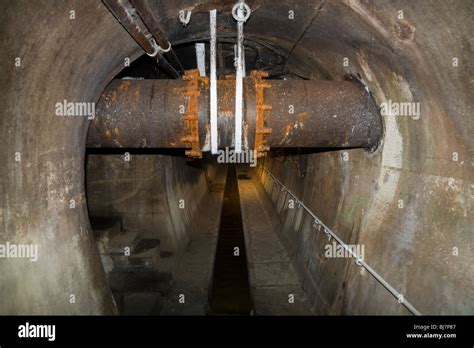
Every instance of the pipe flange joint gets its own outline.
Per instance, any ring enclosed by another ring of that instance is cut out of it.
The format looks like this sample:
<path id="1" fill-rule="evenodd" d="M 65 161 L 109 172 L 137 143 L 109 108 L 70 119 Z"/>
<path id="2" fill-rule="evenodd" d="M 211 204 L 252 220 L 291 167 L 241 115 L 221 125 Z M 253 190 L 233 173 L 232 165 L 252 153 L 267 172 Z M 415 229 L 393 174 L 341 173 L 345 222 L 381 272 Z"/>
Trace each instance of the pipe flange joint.
<path id="1" fill-rule="evenodd" d="M 267 144 L 266 136 L 272 132 L 271 128 L 266 127 L 266 111 L 271 110 L 272 106 L 269 104 L 265 104 L 264 95 L 265 89 L 271 88 L 271 84 L 263 80 L 263 78 L 268 76 L 268 72 L 255 70 L 251 74 L 254 80 L 255 85 L 256 101 L 256 115 L 255 140 L 254 149 L 257 154 L 257 158 L 266 156 L 266 155 L 270 148 Z"/>
<path id="2" fill-rule="evenodd" d="M 186 70 L 183 79 L 188 82 L 183 94 L 188 100 L 187 112 L 182 116 L 185 123 L 185 135 L 180 140 L 185 143 L 190 150 L 186 150 L 185 153 L 188 157 L 198 158 L 202 158 L 202 153 L 200 145 L 199 132 L 199 113 L 198 98 L 200 95 L 199 82 L 206 84 L 208 83 L 208 79 L 199 75 L 198 69 Z"/>

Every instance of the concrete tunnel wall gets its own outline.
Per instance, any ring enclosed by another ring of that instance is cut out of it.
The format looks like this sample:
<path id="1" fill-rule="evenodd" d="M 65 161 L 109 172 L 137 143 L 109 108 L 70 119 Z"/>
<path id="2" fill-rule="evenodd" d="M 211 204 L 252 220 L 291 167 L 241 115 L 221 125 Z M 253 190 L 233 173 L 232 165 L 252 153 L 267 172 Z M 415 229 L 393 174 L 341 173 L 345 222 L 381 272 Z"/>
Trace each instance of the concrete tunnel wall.
<path id="1" fill-rule="evenodd" d="M 186 158 L 158 155 L 147 155 L 131 156 L 131 162 L 126 162 L 123 155 L 89 155 L 87 166 L 87 195 L 89 214 L 101 217 L 120 218 L 122 229 L 140 231 L 141 236 L 149 238 L 157 238 L 160 242 L 160 250 L 174 254 L 180 254 L 185 250 L 189 240 L 194 221 L 206 211 L 206 205 L 204 195 L 208 192 L 215 176 L 215 166 L 196 166 L 186 165 Z"/>
<path id="2" fill-rule="evenodd" d="M 328 2 L 301 42 L 298 57 L 317 57 L 317 65 L 323 68 L 324 76 L 337 80 L 349 73 L 360 77 L 372 93 L 378 104 L 388 101 L 419 102 L 421 106 L 420 118 L 384 116 L 385 134 L 382 144 L 373 155 L 359 149 L 343 152 L 339 151 L 266 160 L 264 166 L 280 179 L 324 222 L 348 244 L 364 244 L 366 261 L 423 314 L 472 314 L 474 310 L 473 222 L 472 201 L 474 193 L 473 176 L 472 63 L 472 36 L 466 28 L 472 28 L 473 4 L 461 1 L 433 2 Z M 280 227 L 280 234 L 293 256 L 316 313 L 323 314 L 409 314 L 387 291 L 366 272 L 347 259 L 329 260 L 324 257 L 326 236 L 312 228 L 313 219 L 301 210 L 286 209 L 288 202 L 265 176 L 259 176 L 277 212 L 274 219 Z M 342 57 L 348 57 L 351 65 L 345 69 L 341 63 Z M 400 8 L 404 11 L 405 20 L 396 19 Z M 344 24 L 335 29 L 332 24 L 342 19 Z M 453 68 L 453 56 L 463 63 Z M 457 153 L 458 160 L 454 161 L 453 153 Z M 403 209 L 398 208 L 402 199 Z"/>
<path id="3" fill-rule="evenodd" d="M 100 2 L 82 1 L 48 2 L 14 1 L 2 1 L 1 26 L 0 31 L 3 43 L 0 68 L 2 80 L 0 131 L 3 144 L 0 154 L 2 183 L 0 196 L 2 240 L 18 243 L 35 243 L 39 245 L 39 257 L 37 263 L 27 260 L 5 259 L 0 263 L 1 282 L 0 309 L 1 314 L 113 314 L 116 310 L 90 229 L 84 191 L 84 157 L 88 119 L 81 117 L 69 118 L 55 116 L 55 104 L 63 100 L 96 102 L 106 84 L 121 70 L 124 56 L 137 57 L 140 51 Z M 70 9 L 75 9 L 77 20 L 69 20 Z M 21 67 L 15 68 L 15 57 L 21 57 Z M 75 199 L 75 209 L 68 208 L 70 199 Z M 21 153 L 21 162 L 15 162 L 15 152 Z M 75 294 L 75 304 L 70 303 L 70 294 Z"/>
<path id="4" fill-rule="evenodd" d="M 341 151 L 265 160 L 264 165 L 283 181 L 329 226 L 347 242 L 364 244 L 367 261 L 424 314 L 472 314 L 474 310 L 474 293 L 472 236 L 473 156 L 472 125 L 472 27 L 473 5 L 467 1 L 409 2 L 328 1 L 308 4 L 256 1 L 252 7 L 260 6 L 245 27 L 246 35 L 264 38 L 289 50 L 320 8 L 316 18 L 296 46 L 288 62 L 288 68 L 304 76 L 339 80 L 350 74 L 361 77 L 379 104 L 385 101 L 420 101 L 422 113 L 419 120 L 402 117 L 384 117 L 385 133 L 382 145 L 373 154 L 350 149 L 348 162 L 342 160 Z M 2 241 L 39 244 L 40 255 L 37 262 L 4 259 L 0 264 L 0 314 L 108 314 L 116 311 L 89 226 L 84 189 L 84 158 L 88 119 L 59 117 L 54 114 L 54 104 L 63 100 L 96 102 L 104 87 L 122 69 L 125 56 L 136 59 L 142 52 L 99 1 L 70 1 L 58 2 L 2 1 L 0 32 L 4 45 L 0 60 L 0 74 L 2 78 L 0 130 L 4 146 L 0 149 L 1 207 L 0 221 Z M 311 220 L 296 212 L 278 214 L 282 236 L 286 238 L 317 314 L 407 314 L 405 310 L 369 276 L 344 260 L 324 260 L 321 255 L 324 238 L 311 229 Z M 215 7 L 207 2 L 181 1 L 179 5 L 161 2 L 156 5 L 164 29 L 173 43 L 207 36 L 208 10 Z M 193 8 L 193 25 L 183 29 L 177 18 L 178 8 Z M 218 10 L 230 10 L 233 1 L 223 1 Z M 298 20 L 287 21 L 288 10 L 294 10 Z M 282 201 L 273 196 L 273 207 L 281 210 Z M 231 20 L 232 25 L 219 27 L 220 32 L 236 30 Z M 69 20 L 69 10 L 76 10 L 76 20 Z M 459 66 L 453 68 L 452 57 L 459 57 Z M 405 202 L 403 210 L 396 207 L 400 198 Z M 404 20 L 397 19 L 399 9 L 404 10 Z M 21 67 L 15 67 L 15 57 L 21 57 Z M 349 67 L 342 66 L 343 57 L 349 58 Z M 76 201 L 75 210 L 69 207 L 70 198 Z M 75 294 L 76 304 L 70 304 L 70 294 Z M 453 256 L 453 247 L 459 248 L 459 256 Z M 453 161 L 453 152 L 458 153 L 458 161 Z M 22 161 L 14 161 L 18 151 Z"/>

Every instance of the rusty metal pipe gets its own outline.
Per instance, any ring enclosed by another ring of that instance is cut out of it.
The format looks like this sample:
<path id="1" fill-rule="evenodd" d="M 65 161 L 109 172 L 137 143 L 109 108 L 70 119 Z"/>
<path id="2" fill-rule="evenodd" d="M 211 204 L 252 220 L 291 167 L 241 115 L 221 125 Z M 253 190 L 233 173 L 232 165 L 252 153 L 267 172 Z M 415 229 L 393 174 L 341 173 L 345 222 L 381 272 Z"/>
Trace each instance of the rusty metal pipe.
<path id="1" fill-rule="evenodd" d="M 142 19 L 135 14 L 136 10 L 128 0 L 102 0 L 103 2 L 109 10 L 129 34 L 146 53 L 154 57 L 158 57 L 158 62 L 162 68 L 168 72 L 172 76 L 179 79 L 181 76 L 180 72 L 175 69 L 161 54 L 156 48 L 152 42 L 152 35 L 148 30 Z"/>
<path id="2" fill-rule="evenodd" d="M 143 0 L 131 0 L 132 5 L 133 5 L 144 23 L 152 35 L 156 42 L 163 50 L 167 50 L 169 46 L 169 52 L 162 53 L 163 55 L 169 62 L 180 74 L 184 74 L 184 69 L 181 62 L 172 48 L 170 42 L 166 38 L 161 29 L 153 13 L 150 9 L 147 1 Z"/>
<path id="3" fill-rule="evenodd" d="M 102 0 L 105 5 L 114 16 L 144 51 L 149 54 L 153 54 L 154 48 L 152 44 L 146 35 L 143 30 L 137 22 L 133 17 L 131 13 L 123 3 L 117 0 Z"/>
<path id="4" fill-rule="evenodd" d="M 266 90 L 265 102 L 273 107 L 266 118 L 267 126 L 274 131 L 266 136 L 268 143 L 275 147 L 307 147 L 312 143 L 318 147 L 354 147 L 371 148 L 377 145 L 382 136 L 383 128 L 377 105 L 361 84 L 347 81 L 278 80 L 273 80 L 270 88 Z"/>
<path id="5" fill-rule="evenodd" d="M 269 104 L 272 108 L 266 112 L 266 127 L 273 131 L 265 136 L 269 147 L 295 147 L 346 148 L 350 147 L 371 148 L 377 145 L 382 135 L 382 123 L 378 109 L 372 98 L 361 85 L 353 82 L 292 80 L 266 80 L 270 87 L 265 90 L 265 104 Z M 186 135 L 183 114 L 187 104 L 187 99 L 183 94 L 187 85 L 187 81 L 177 80 L 114 80 L 105 90 L 97 106 L 95 119 L 91 122 L 87 143 L 88 147 L 129 147 L 183 148 L 188 146 L 182 140 Z M 235 84 L 233 80 L 218 80 L 218 121 L 219 147 L 233 147 L 233 141 Z M 253 148 L 255 137 L 256 98 L 254 80 L 248 76 L 244 82 L 244 114 L 245 126 L 244 133 L 249 149 Z M 198 99 L 199 119 L 199 139 L 202 148 L 208 142 L 209 107 L 209 87 L 203 84 L 200 88 L 200 94 Z"/>

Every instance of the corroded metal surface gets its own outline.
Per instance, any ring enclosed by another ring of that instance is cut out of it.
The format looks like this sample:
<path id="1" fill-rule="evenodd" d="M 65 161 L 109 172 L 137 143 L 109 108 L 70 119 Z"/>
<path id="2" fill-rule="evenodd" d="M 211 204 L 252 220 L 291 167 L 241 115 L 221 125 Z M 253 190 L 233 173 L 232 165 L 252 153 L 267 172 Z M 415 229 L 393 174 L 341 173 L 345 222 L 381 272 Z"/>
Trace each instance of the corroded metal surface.
<path id="1" fill-rule="evenodd" d="M 252 71 L 252 76 L 255 82 L 256 104 L 256 118 L 255 122 L 256 126 L 255 135 L 255 143 L 254 148 L 257 152 L 257 157 L 261 157 L 265 156 L 267 152 L 270 148 L 267 144 L 266 136 L 272 132 L 272 129 L 265 126 L 266 112 L 272 109 L 272 104 L 265 104 L 265 90 L 271 88 L 271 84 L 263 80 L 263 77 L 268 77 L 268 73 L 261 71 Z"/>
<path id="2" fill-rule="evenodd" d="M 419 121 L 408 117 L 384 117 L 385 129 L 383 143 L 372 156 L 357 150 L 285 157 L 274 161 L 265 160 L 265 165 L 332 227 L 336 227 L 346 241 L 364 244 L 371 262 L 398 287 L 403 289 L 424 314 L 472 314 L 474 310 L 473 294 L 472 200 L 474 196 L 472 92 L 473 2 L 469 0 L 417 2 L 413 1 L 327 1 L 318 14 L 319 3 L 257 0 L 252 4 L 252 20 L 246 25 L 247 43 L 262 46 L 270 43 L 287 57 L 286 70 L 311 79 L 341 80 L 348 74 L 358 76 L 372 92 L 376 101 L 420 102 L 422 113 Z M 65 118 L 54 115 L 54 104 L 63 100 L 93 102 L 98 100 L 103 89 L 122 68 L 124 59 L 135 60 L 142 51 L 102 4 L 67 0 L 63 1 L 4 1 L 0 17 L 0 30 L 4 51 L 0 56 L 0 75 L 2 79 L 0 133 L 3 145 L 0 151 L 0 196 L 2 235 L 5 241 L 28 241 L 39 244 L 41 255 L 37 263 L 4 259 L 0 264 L 1 283 L 0 308 L 2 314 L 112 314 L 114 306 L 91 233 L 84 191 L 84 150 L 88 121 L 84 118 Z M 281 204 L 283 192 L 264 182 L 273 203 L 266 212 L 278 210 L 277 222 L 287 249 L 301 251 L 290 255 L 317 314 L 408 314 L 388 300 L 385 291 L 376 291 L 368 277 L 347 267 L 347 263 L 323 259 L 325 237 L 305 229 L 313 223 Z M 172 43 L 205 40 L 208 33 L 209 10 L 217 7 L 223 24 L 230 21 L 230 10 L 236 1 L 184 1 L 152 1 L 160 24 Z M 158 141 L 156 130 L 175 126 L 182 131 L 182 118 L 163 99 L 176 117 L 154 114 L 147 129 L 136 120 L 138 140 Z M 162 167 L 168 171 L 166 177 L 195 186 L 196 175 L 183 177 L 179 168 Z M 185 28 L 178 24 L 177 13 L 184 8 L 193 8 L 192 24 Z M 218 40 L 233 38 L 228 26 L 219 27 Z M 72 283 L 77 302 L 73 306 L 67 299 Z M 134 139 L 124 127 L 119 134 L 126 142 Z M 183 101 L 182 90 L 176 93 L 176 109 Z M 74 8 L 77 18 L 72 21 L 67 15 Z M 76 199 L 76 209 L 69 208 L 69 199 Z M 288 20 L 287 13 L 294 10 L 296 20 Z M 14 66 L 13 57 L 21 58 L 21 66 Z M 304 162 L 306 176 L 298 175 Z M 276 74 L 283 63 L 278 62 L 272 75 Z M 402 9 L 406 16 L 401 20 L 397 15 Z M 15 152 L 21 153 L 21 162 L 16 161 Z M 115 181 L 114 186 L 124 187 L 123 182 Z M 111 139 L 115 134 L 114 128 L 109 128 Z M 340 154 L 349 154 L 348 162 Z M 460 65 L 452 65 L 455 57 Z"/>
<path id="3" fill-rule="evenodd" d="M 249 148 L 255 147 L 261 157 L 271 147 L 354 147 L 373 148 L 378 142 L 382 134 L 382 125 L 378 109 L 371 97 L 361 85 L 353 82 L 286 80 L 263 81 L 261 74 L 257 73 L 245 79 L 244 95 L 246 108 L 244 114 L 244 135 Z M 97 117 L 90 125 L 88 147 L 184 147 L 191 148 L 190 156 L 200 157 L 201 148 L 205 145 L 209 119 L 208 84 L 198 74 L 196 69 L 185 74 L 186 81 L 152 80 L 132 80 L 114 81 L 105 91 L 97 107 Z M 220 147 L 232 147 L 235 85 L 232 79 L 218 81 L 218 127 Z"/>
<path id="4" fill-rule="evenodd" d="M 140 19 L 136 15 L 132 14 L 132 8 L 130 4 L 127 4 L 127 6 L 116 0 L 103 0 L 103 2 L 111 12 L 127 31 L 146 53 L 151 54 L 154 52 L 154 48 L 148 37 L 149 33 L 143 25 L 142 23 L 140 26 Z"/>
<path id="5" fill-rule="evenodd" d="M 158 64 L 172 76 L 176 78 L 181 78 L 182 66 L 174 53 L 171 49 L 171 45 L 164 37 L 154 17 L 150 12 L 147 4 L 140 1 L 137 2 L 138 10 L 128 1 L 112 0 L 103 0 L 103 2 L 109 10 L 120 23 L 128 33 L 147 54 L 158 59 Z M 168 62 L 167 58 L 173 60 L 174 66 Z M 162 54 L 166 52 L 166 58 Z"/>
<path id="6" fill-rule="evenodd" d="M 361 147 L 369 149 L 377 145 L 382 135 L 383 128 L 377 105 L 361 84 L 345 81 L 273 80 L 272 88 L 267 90 L 265 99 L 272 107 L 271 113 L 266 117 L 267 126 L 274 131 L 267 135 L 268 144 L 273 147 L 343 147 Z"/>
<path id="7" fill-rule="evenodd" d="M 147 27 L 152 35 L 156 42 L 164 52 L 162 54 L 181 75 L 184 71 L 183 67 L 175 52 L 171 47 L 171 43 L 167 39 L 163 33 L 158 23 L 154 14 L 151 10 L 149 6 L 149 2 L 145 0 L 132 0 L 131 2 Z"/>
<path id="8" fill-rule="evenodd" d="M 201 159 L 202 155 L 199 137 L 199 109 L 198 98 L 201 94 L 200 89 L 200 85 L 208 86 L 208 78 L 200 76 L 197 69 L 185 71 L 183 78 L 187 83 L 186 89 L 183 93 L 187 100 L 187 108 L 186 112 L 183 116 L 184 122 L 185 120 L 186 135 L 181 138 L 182 142 L 186 143 L 187 147 L 191 147 L 191 149 L 186 151 L 187 156 Z"/>
<path id="9" fill-rule="evenodd" d="M 148 148 L 184 148 L 189 145 L 181 139 L 186 135 L 185 122 L 182 117 L 186 110 L 186 99 L 183 94 L 186 89 L 187 82 L 182 80 L 145 80 L 141 81 L 129 80 L 113 80 L 103 94 L 97 106 L 96 117 L 90 124 L 88 138 L 88 146 L 113 147 Z"/>

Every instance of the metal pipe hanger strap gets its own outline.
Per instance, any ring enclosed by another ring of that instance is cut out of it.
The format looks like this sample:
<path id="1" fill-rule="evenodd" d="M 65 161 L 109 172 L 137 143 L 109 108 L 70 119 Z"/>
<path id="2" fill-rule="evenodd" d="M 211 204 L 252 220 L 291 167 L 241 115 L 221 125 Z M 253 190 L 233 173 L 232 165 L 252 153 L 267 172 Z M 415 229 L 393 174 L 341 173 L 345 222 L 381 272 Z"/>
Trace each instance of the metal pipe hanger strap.
<path id="1" fill-rule="evenodd" d="M 104 4 L 113 15 L 128 33 L 147 54 L 152 57 L 156 57 L 160 65 L 172 76 L 176 78 L 181 78 L 181 74 L 184 70 L 181 63 L 172 49 L 170 44 L 163 35 L 156 20 L 147 3 L 140 0 L 135 0 L 132 4 L 130 1 L 110 0 L 102 0 Z"/>

